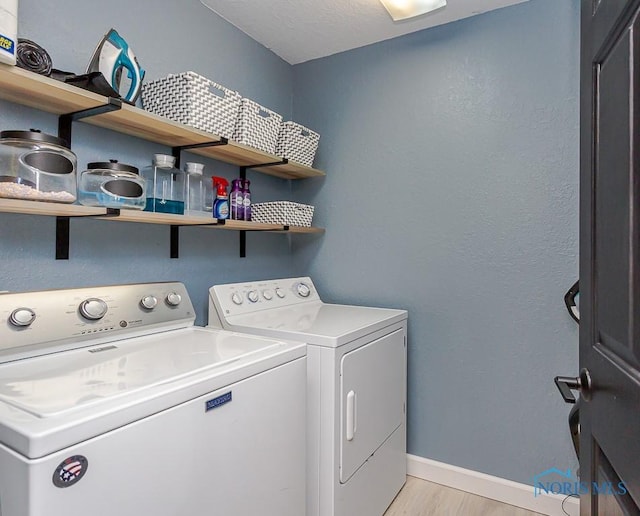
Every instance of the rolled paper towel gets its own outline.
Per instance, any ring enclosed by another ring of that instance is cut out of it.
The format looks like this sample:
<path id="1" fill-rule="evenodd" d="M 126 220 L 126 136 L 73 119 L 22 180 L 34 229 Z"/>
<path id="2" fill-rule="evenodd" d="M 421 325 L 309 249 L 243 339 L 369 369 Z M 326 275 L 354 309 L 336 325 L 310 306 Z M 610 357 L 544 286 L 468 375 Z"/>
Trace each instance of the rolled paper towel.
<path id="1" fill-rule="evenodd" d="M 19 38 L 18 42 L 16 55 L 17 59 L 17 66 L 24 69 L 43 75 L 47 76 L 51 75 L 52 61 L 46 50 L 33 41 L 27 39 Z"/>

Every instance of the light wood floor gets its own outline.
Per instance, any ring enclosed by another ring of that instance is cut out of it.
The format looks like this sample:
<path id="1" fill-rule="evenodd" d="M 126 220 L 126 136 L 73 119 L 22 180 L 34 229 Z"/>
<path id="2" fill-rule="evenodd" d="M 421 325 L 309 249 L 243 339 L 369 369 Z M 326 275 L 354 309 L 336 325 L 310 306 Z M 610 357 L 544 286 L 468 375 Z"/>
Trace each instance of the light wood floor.
<path id="1" fill-rule="evenodd" d="M 539 514 L 520 508 L 419 479 L 409 476 L 406 484 L 387 511 L 384 516 L 518 516 L 540 516 Z"/>

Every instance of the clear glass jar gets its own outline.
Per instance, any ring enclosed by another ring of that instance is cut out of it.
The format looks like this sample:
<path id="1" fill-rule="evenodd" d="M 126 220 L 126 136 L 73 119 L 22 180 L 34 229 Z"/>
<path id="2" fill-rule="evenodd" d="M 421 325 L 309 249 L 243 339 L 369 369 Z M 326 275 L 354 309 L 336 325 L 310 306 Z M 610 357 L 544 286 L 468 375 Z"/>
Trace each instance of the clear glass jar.
<path id="1" fill-rule="evenodd" d="M 108 162 L 101 162 L 89 163 L 86 170 L 82 172 L 78 181 L 78 200 L 81 204 L 89 206 L 100 206 L 112 208 L 133 209 L 144 210 L 146 203 L 145 180 L 139 176 L 139 170 L 135 167 L 112 160 Z"/>
<path id="2" fill-rule="evenodd" d="M 64 203 L 73 203 L 76 199 L 76 173 L 77 157 L 66 146 L 64 140 L 33 129 L 29 131 L 0 131 L 0 197 Z"/>
<path id="3" fill-rule="evenodd" d="M 185 198 L 185 173 L 175 167 L 175 157 L 169 155 L 157 154 L 154 156 L 153 165 L 144 169 L 143 174 L 146 184 L 146 204 L 144 210 L 149 211 L 174 214 L 184 214 Z"/>
<path id="4" fill-rule="evenodd" d="M 213 209 L 213 205 L 215 198 L 215 194 L 214 194 L 212 178 L 207 176 L 208 177 L 203 177 L 203 187 L 204 191 L 203 210 L 207 215 L 212 216 Z"/>
<path id="5" fill-rule="evenodd" d="M 204 164 L 193 162 L 186 162 L 184 169 L 186 174 L 185 179 L 185 189 L 186 193 L 185 198 L 185 214 L 199 216 L 206 215 L 204 210 L 205 198 L 205 188 L 203 178 Z"/>

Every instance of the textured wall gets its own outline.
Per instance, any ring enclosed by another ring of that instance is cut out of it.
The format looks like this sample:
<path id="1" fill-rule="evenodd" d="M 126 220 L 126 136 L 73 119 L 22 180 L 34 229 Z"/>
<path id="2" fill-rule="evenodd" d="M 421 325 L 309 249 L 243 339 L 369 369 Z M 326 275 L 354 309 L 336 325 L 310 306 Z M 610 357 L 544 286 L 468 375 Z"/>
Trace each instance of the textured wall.
<path id="1" fill-rule="evenodd" d="M 286 235 L 249 235 L 249 259 L 237 259 L 237 233 L 190 228 L 181 231 L 181 259 L 168 259 L 168 228 L 84 220 L 71 222 L 71 260 L 54 261 L 54 219 L 0 214 L 0 289 L 17 290 L 138 281 L 184 280 L 194 300 L 201 324 L 204 320 L 207 287 L 214 283 L 311 273 L 327 300 L 410 309 L 409 386 L 409 452 L 523 482 L 548 466 L 575 467 L 565 422 L 568 410 L 552 386 L 553 375 L 577 371 L 577 329 L 562 309 L 562 295 L 577 275 L 578 93 L 578 0 L 538 0 L 292 68 L 196 2 L 97 2 L 20 0 L 20 36 L 37 40 L 51 52 L 56 67 L 78 72 L 84 69 L 99 38 L 113 25 L 127 39 L 152 78 L 192 68 L 288 116 L 291 111 L 292 75 L 295 80 L 295 118 L 322 132 L 318 165 L 328 171 L 327 178 L 293 183 L 294 196 L 317 205 L 317 223 L 329 229 L 323 238 L 295 237 L 293 262 Z M 163 147 L 80 123 L 74 126 L 74 146 L 81 164 L 113 157 L 143 167 L 154 152 L 168 151 Z M 0 129 L 38 128 L 55 133 L 56 117 L 0 101 Z M 288 182 L 252 174 L 255 200 L 276 199 L 289 190 Z M 207 160 L 208 169 L 234 178 L 235 168 Z"/>
<path id="2" fill-rule="evenodd" d="M 322 133 L 318 166 L 327 170 L 327 179 L 293 184 L 295 194 L 317 206 L 317 222 L 329 229 L 324 239 L 293 244 L 298 271 L 311 274 L 325 298 L 333 301 L 409 309 L 408 452 L 525 483 L 547 467 L 576 467 L 566 422 L 568 412 L 553 384 L 553 375 L 577 373 L 577 328 L 563 308 L 562 295 L 577 277 L 579 82 L 579 1 L 533 0 L 523 4 L 295 67 L 294 117 Z"/>
<path id="3" fill-rule="evenodd" d="M 290 275 L 291 257 L 288 236 L 248 234 L 248 259 L 238 259 L 238 233 L 194 228 L 181 229 L 180 260 L 169 259 L 169 227 L 86 220 L 71 220 L 71 260 L 55 262 L 55 219 L 1 214 L 0 219 L 0 290 L 25 290 L 140 281 L 180 280 L 186 283 L 197 309 L 199 323 L 206 323 L 207 286 L 228 281 Z M 84 71 L 100 38 L 113 26 L 127 40 L 151 79 L 178 72 L 192 70 L 211 78 L 287 116 L 291 113 L 292 67 L 223 20 L 197 1 L 185 2 L 143 0 L 102 2 L 71 0 L 65 2 L 20 0 L 19 35 L 36 41 L 49 50 L 56 68 L 80 73 Z M 171 151 L 167 148 L 78 122 L 74 127 L 73 149 L 78 155 L 81 170 L 90 161 L 100 161 L 112 158 L 141 167 L 148 166 L 153 153 Z M 52 135 L 57 131 L 57 117 L 0 100 L 0 130 L 38 128 Z M 250 173 L 254 201 L 287 198 L 290 188 L 287 181 Z M 205 161 L 209 175 L 215 172 L 230 179 L 238 175 L 237 168 L 184 153 L 183 160 Z"/>

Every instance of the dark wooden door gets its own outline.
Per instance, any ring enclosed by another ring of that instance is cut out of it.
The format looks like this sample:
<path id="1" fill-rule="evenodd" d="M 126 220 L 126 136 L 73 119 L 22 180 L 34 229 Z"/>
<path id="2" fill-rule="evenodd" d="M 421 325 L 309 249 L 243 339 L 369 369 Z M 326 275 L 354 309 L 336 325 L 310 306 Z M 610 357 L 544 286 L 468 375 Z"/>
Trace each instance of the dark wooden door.
<path id="1" fill-rule="evenodd" d="M 640 0 L 582 0 L 581 99 L 580 278 L 580 361 L 582 396 L 580 419 L 580 480 L 590 487 L 589 494 L 581 494 L 581 515 L 640 514 L 640 339 Z"/>

